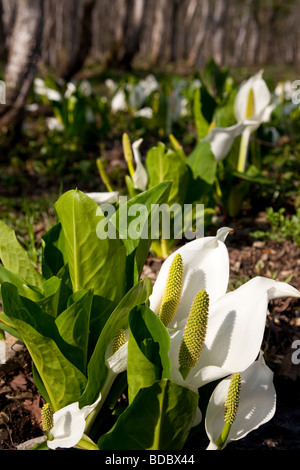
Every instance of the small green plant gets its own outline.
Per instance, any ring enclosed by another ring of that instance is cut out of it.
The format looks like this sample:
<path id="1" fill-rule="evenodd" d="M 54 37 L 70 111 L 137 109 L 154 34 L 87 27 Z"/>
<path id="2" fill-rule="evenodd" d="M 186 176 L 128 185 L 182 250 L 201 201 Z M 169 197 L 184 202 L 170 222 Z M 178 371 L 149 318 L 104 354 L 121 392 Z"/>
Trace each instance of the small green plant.
<path id="1" fill-rule="evenodd" d="M 252 233 L 252 236 L 266 240 L 274 240 L 280 242 L 288 240 L 293 242 L 300 246 L 300 208 L 297 209 L 296 213 L 289 217 L 285 215 L 286 209 L 281 207 L 276 213 L 272 207 L 266 208 L 266 219 L 270 225 L 271 231 L 264 231 L 258 230 Z"/>

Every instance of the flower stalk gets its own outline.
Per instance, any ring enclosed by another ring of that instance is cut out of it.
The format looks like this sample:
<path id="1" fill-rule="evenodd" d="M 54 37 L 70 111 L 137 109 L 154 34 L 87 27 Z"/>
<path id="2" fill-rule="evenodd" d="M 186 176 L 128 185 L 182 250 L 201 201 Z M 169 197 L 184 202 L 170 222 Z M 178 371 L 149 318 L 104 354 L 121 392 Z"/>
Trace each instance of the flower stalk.
<path id="1" fill-rule="evenodd" d="M 248 151 L 249 144 L 251 132 L 250 128 L 246 128 L 242 134 L 239 153 L 237 170 L 242 173 L 245 171 Z M 251 87 L 249 91 L 246 110 L 246 119 L 250 120 L 253 115 L 254 115 L 255 111 L 255 105 L 253 88 Z"/>
<path id="2" fill-rule="evenodd" d="M 109 192 L 113 192 L 113 189 L 109 181 L 108 176 L 106 172 L 102 161 L 101 158 L 97 158 L 96 162 L 98 171 L 99 171 L 100 176 L 107 189 Z"/>
<path id="3" fill-rule="evenodd" d="M 122 142 L 124 154 L 124 157 L 127 163 L 129 173 L 132 179 L 133 179 L 134 175 L 133 156 L 132 150 L 129 138 L 127 134 L 125 132 L 122 137 Z"/>

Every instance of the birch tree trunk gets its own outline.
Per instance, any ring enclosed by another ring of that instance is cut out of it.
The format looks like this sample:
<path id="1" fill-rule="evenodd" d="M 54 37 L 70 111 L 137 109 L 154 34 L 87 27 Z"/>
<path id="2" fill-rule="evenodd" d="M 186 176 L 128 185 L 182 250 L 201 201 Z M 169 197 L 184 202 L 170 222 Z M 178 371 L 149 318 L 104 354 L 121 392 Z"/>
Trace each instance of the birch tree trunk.
<path id="1" fill-rule="evenodd" d="M 126 69 L 130 69 L 133 59 L 140 50 L 142 29 L 143 29 L 145 9 L 147 0 L 126 0 L 121 7 L 121 22 L 117 24 L 115 37 L 106 62 L 106 66 L 109 67 L 119 66 Z"/>
<path id="2" fill-rule="evenodd" d="M 167 0 L 161 0 L 157 5 L 154 12 L 154 16 L 153 27 L 151 37 L 150 54 L 150 61 L 152 64 L 158 62 L 159 57 L 161 53 L 162 43 L 164 31 L 165 21 L 165 14 L 168 4 Z"/>
<path id="3" fill-rule="evenodd" d="M 75 48 L 70 55 L 70 60 L 65 69 L 61 75 L 63 79 L 67 81 L 79 71 L 82 67 L 87 57 L 91 47 L 92 43 L 92 27 L 91 29 L 93 11 L 95 4 L 95 0 L 84 0 L 83 3 L 82 17 L 77 25 L 79 31 L 72 27 L 72 33 L 76 32 L 78 39 Z M 76 41 L 72 41 L 73 44 Z"/>
<path id="4" fill-rule="evenodd" d="M 222 65 L 224 62 L 224 53 L 226 49 L 225 40 L 225 33 L 227 21 L 228 4 L 228 0 L 216 0 L 214 6 L 212 22 L 212 32 L 211 36 L 212 46 L 212 55 L 218 65 Z"/>
<path id="5" fill-rule="evenodd" d="M 208 27 L 210 16 L 210 0 L 202 0 L 201 5 L 201 19 L 198 27 L 198 31 L 194 39 L 193 44 L 191 48 L 187 57 L 187 62 L 188 66 L 194 66 L 197 62 L 198 57 L 201 53 L 201 49 L 204 42 L 205 37 L 207 34 Z M 199 8 L 199 2 L 196 7 Z"/>
<path id="6" fill-rule="evenodd" d="M 253 2 L 253 0 L 245 0 L 244 5 L 243 12 L 242 10 L 241 17 L 238 32 L 234 46 L 234 50 L 233 54 L 232 65 L 237 66 L 241 66 L 243 62 L 243 56 L 245 52 L 245 48 L 244 47 L 247 42 L 247 34 L 249 37 L 249 27 L 251 16 L 251 5 Z"/>
<path id="7" fill-rule="evenodd" d="M 5 131 L 12 126 L 18 126 L 22 121 L 26 100 L 32 84 L 36 70 L 37 63 L 40 56 L 43 25 L 43 0 L 23 0 L 18 2 L 16 17 L 11 39 L 7 65 L 5 70 L 4 77 L 6 88 L 6 105 L 0 106 L 0 128 Z"/>

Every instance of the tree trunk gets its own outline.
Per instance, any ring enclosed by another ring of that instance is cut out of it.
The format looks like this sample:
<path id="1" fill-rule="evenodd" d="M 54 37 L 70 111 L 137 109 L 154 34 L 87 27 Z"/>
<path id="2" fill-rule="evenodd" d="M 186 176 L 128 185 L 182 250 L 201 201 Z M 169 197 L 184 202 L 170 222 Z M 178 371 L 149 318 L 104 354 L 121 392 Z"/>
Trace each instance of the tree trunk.
<path id="1" fill-rule="evenodd" d="M 79 32 L 75 33 L 79 35 L 79 38 L 76 49 L 71 55 L 71 59 L 70 61 L 61 75 L 63 79 L 67 81 L 71 79 L 82 67 L 87 57 L 91 47 L 92 43 L 92 30 L 91 26 L 92 22 L 92 15 L 95 4 L 95 0 L 84 0 L 83 5 L 83 9 L 82 18 L 80 22 L 79 28 Z"/>
<path id="2" fill-rule="evenodd" d="M 157 5 L 154 11 L 154 16 L 153 27 L 151 37 L 151 43 L 149 51 L 150 61 L 152 63 L 157 63 L 161 50 L 163 34 L 164 34 L 165 21 L 166 9 L 167 7 L 166 0 L 161 0 Z"/>
<path id="3" fill-rule="evenodd" d="M 226 49 L 226 45 L 224 44 L 225 38 L 225 30 L 227 21 L 228 4 L 228 0 L 217 0 L 214 7 L 213 14 L 213 19 L 212 34 L 211 38 L 212 42 L 212 55 L 218 65 L 222 65 L 224 62 L 224 53 Z"/>
<path id="4" fill-rule="evenodd" d="M 0 58 L 1 60 L 5 59 L 6 56 L 5 39 L 4 23 L 3 18 L 3 5 L 1 1 L 0 3 Z"/>
<path id="5" fill-rule="evenodd" d="M 121 28 L 119 27 L 116 32 L 115 40 L 111 48 L 110 54 L 107 59 L 106 66 L 109 67 L 119 66 L 125 69 L 130 70 L 133 59 L 140 50 L 140 42 L 143 29 L 144 20 L 145 4 L 147 0 L 127 0 L 123 8 L 125 7 L 125 13 Z"/>
<path id="6" fill-rule="evenodd" d="M 43 0 L 23 0 L 18 2 L 16 17 L 11 39 L 7 65 L 5 70 L 4 77 L 6 88 L 6 105 L 0 106 L 0 127 L 3 132 L 13 126 L 17 126 L 22 122 L 26 100 L 34 79 L 37 63 L 40 56 L 43 24 Z"/>
<path id="7" fill-rule="evenodd" d="M 244 5 L 244 9 L 241 16 L 238 33 L 236 39 L 234 47 L 233 57 L 231 62 L 233 66 L 240 67 L 243 63 L 244 51 L 244 47 L 247 42 L 247 35 L 249 35 L 249 27 L 251 11 L 251 5 L 253 2 L 253 0 L 245 0 Z"/>
<path id="8" fill-rule="evenodd" d="M 210 0 L 202 0 L 200 8 L 201 8 L 201 19 L 199 23 L 199 28 L 197 33 L 194 39 L 192 47 L 190 49 L 187 59 L 187 63 L 190 67 L 195 65 L 200 54 L 203 43 L 206 36 L 207 32 L 208 23 L 210 18 Z"/>
<path id="9" fill-rule="evenodd" d="M 177 54 L 177 44 L 179 33 L 179 10 L 180 4 L 179 0 L 173 0 L 171 14 L 171 34 L 170 43 L 171 41 L 170 48 L 170 61 L 172 62 L 176 62 Z"/>

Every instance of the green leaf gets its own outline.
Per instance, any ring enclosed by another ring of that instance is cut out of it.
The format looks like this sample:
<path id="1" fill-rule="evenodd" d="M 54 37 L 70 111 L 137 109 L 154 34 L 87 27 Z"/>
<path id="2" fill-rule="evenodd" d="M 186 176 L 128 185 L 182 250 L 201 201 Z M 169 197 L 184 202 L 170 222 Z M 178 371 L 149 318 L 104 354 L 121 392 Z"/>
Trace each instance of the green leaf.
<path id="1" fill-rule="evenodd" d="M 80 291 L 73 295 L 72 299 L 73 303 L 63 312 L 56 318 L 55 322 L 60 335 L 65 342 L 75 347 L 77 352 L 78 352 L 75 364 L 84 374 L 86 373 L 87 359 L 88 352 L 89 330 L 91 308 L 93 295 L 92 291 Z"/>
<path id="2" fill-rule="evenodd" d="M 0 314 L 0 327 L 1 331 L 4 331 L 10 334 L 21 341 L 22 341 L 22 338 L 18 331 L 14 328 L 13 321 L 6 315 L 2 312 Z"/>
<path id="3" fill-rule="evenodd" d="M 216 179 L 216 175 L 217 163 L 213 154 L 211 150 L 210 143 L 205 141 L 199 143 L 188 157 L 187 159 L 187 163 L 190 167 L 192 171 L 194 179 L 200 178 L 209 184 L 213 184 Z"/>
<path id="4" fill-rule="evenodd" d="M 198 403 L 198 395 L 192 391 L 186 388 L 164 379 L 157 382 L 147 388 L 140 390 L 131 405 L 122 414 L 115 425 L 108 433 L 101 437 L 98 443 L 100 450 L 181 450 L 185 443 L 194 420 Z"/>
<path id="5" fill-rule="evenodd" d="M 65 264 L 66 255 L 65 252 L 65 244 L 63 231 L 60 222 L 54 226 L 47 232 L 46 232 L 42 238 L 43 253 L 42 264 L 42 270 L 44 277 L 48 278 L 57 274 L 60 270 Z"/>
<path id="6" fill-rule="evenodd" d="M 72 289 L 72 285 L 69 273 L 68 265 L 66 263 L 60 270 L 57 274 L 57 279 L 58 277 L 61 281 L 58 304 L 57 311 L 58 316 L 60 313 L 66 309 L 68 300 L 72 294 L 73 293 Z"/>
<path id="7" fill-rule="evenodd" d="M 117 212 L 110 219 L 113 225 L 119 230 L 119 234 L 126 248 L 127 258 L 127 289 L 132 287 L 139 279 L 144 265 L 148 255 L 151 243 L 151 219 L 153 212 L 152 206 L 162 204 L 168 201 L 171 183 L 166 180 L 152 188 L 128 200 L 125 204 L 121 204 Z M 138 211 L 142 207 L 142 212 Z"/>
<path id="8" fill-rule="evenodd" d="M 39 289 L 29 287 L 26 282 L 22 277 L 6 268 L 0 264 L 0 286 L 4 282 L 8 282 L 15 285 L 17 287 L 19 294 L 32 300 L 37 301 L 43 298 L 43 292 Z"/>
<path id="9" fill-rule="evenodd" d="M 221 127 L 228 127 L 234 125 L 236 122 L 236 118 L 234 112 L 234 103 L 235 97 L 237 93 L 237 89 L 233 89 L 227 96 L 226 99 L 222 98 L 222 104 L 215 109 L 214 114 L 212 120 L 216 126 Z"/>
<path id="10" fill-rule="evenodd" d="M 127 366 L 128 384 L 128 391 L 129 403 L 131 403 L 138 392 L 142 388 L 146 388 L 162 378 L 169 378 L 171 363 L 168 355 L 170 344 L 170 337 L 165 327 L 155 313 L 146 305 L 142 305 L 132 310 L 129 316 L 128 364 Z"/>
<path id="11" fill-rule="evenodd" d="M 210 58 L 204 68 L 203 73 L 202 81 L 204 82 L 207 89 L 211 96 L 221 99 L 224 89 L 225 84 L 229 73 L 228 67 L 221 68 L 218 66 L 213 58 Z"/>
<path id="12" fill-rule="evenodd" d="M 195 91 L 194 96 L 193 107 L 195 123 L 199 141 L 203 138 L 208 134 L 209 126 L 208 122 L 207 122 L 202 113 L 201 94 L 200 88 L 198 87 Z"/>
<path id="13" fill-rule="evenodd" d="M 185 195 L 188 187 L 189 179 L 189 172 L 186 164 L 186 160 L 182 158 L 178 152 L 167 150 L 163 143 L 159 142 L 157 146 L 150 149 L 147 154 L 146 161 L 146 165 L 149 178 L 148 186 L 152 187 L 164 181 L 172 181 L 172 185 L 168 202 L 169 205 L 176 204 L 183 204 L 185 200 Z"/>
<path id="14" fill-rule="evenodd" d="M 76 349 L 63 341 L 59 334 L 53 317 L 43 312 L 38 305 L 28 299 L 19 297 L 16 287 L 8 283 L 3 283 L 2 288 L 3 306 L 6 313 L 12 319 L 16 328 L 27 348 L 33 361 L 44 386 L 51 403 L 53 410 L 56 411 L 70 403 L 78 400 L 86 384 L 87 379 L 82 373 L 71 361 Z M 66 358 L 65 352 L 69 353 Z"/>
<path id="15" fill-rule="evenodd" d="M 55 206 L 63 229 L 69 270 L 74 292 L 84 289 L 93 289 L 95 295 L 98 295 L 113 301 L 119 301 L 123 297 L 126 283 L 126 251 L 123 242 L 117 238 L 114 239 L 108 238 L 100 240 L 97 235 L 97 224 L 105 217 L 100 214 L 98 205 L 90 198 L 83 193 L 77 190 L 71 190 L 60 197 Z"/>
<path id="16" fill-rule="evenodd" d="M 124 297 L 112 313 L 106 323 L 102 330 L 90 360 L 88 366 L 88 381 L 87 386 L 80 400 L 80 405 L 82 406 L 93 403 L 98 396 L 106 380 L 108 372 L 108 369 L 105 362 L 105 357 L 107 349 L 115 334 L 118 330 L 122 328 L 126 330 L 128 327 L 128 318 L 131 310 L 138 305 L 145 303 L 148 299 L 152 290 L 152 284 L 149 278 L 145 278 L 137 283 Z"/>
<path id="17" fill-rule="evenodd" d="M 2 221 L 0 219 L 0 258 L 5 268 L 18 275 L 26 281 L 27 285 L 42 288 L 43 284 L 43 276 L 39 273 L 30 260 L 26 251 L 21 245 L 17 239 L 15 232 Z"/>
<path id="18" fill-rule="evenodd" d="M 46 313 L 55 317 L 58 315 L 58 310 L 60 294 L 61 283 L 61 279 L 55 276 L 53 276 L 44 282 L 44 295 L 46 296 L 36 302 L 42 309 Z"/>

